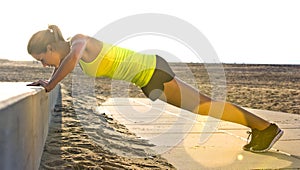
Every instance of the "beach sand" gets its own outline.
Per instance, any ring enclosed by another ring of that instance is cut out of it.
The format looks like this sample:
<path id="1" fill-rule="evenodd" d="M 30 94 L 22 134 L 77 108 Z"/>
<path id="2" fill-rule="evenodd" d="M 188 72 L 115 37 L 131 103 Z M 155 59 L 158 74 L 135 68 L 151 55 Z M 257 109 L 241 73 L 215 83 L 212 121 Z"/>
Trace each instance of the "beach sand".
<path id="1" fill-rule="evenodd" d="M 150 149 L 152 145 L 147 141 L 138 137 L 129 131 L 121 124 L 104 113 L 99 113 L 95 110 L 95 106 L 99 106 L 110 97 L 145 97 L 140 89 L 132 85 L 105 78 L 99 78 L 95 79 L 83 75 L 80 70 L 77 68 L 61 82 L 62 102 L 56 106 L 52 116 L 49 132 L 41 162 L 40 169 L 157 169 L 173 169 L 175 168 L 159 155 L 154 154 Z M 244 107 L 277 111 L 286 112 L 290 114 L 300 114 L 300 109 L 299 105 L 300 101 L 300 65 L 256 65 L 234 64 L 213 65 L 193 64 L 184 64 L 172 63 L 171 66 L 174 70 L 177 76 L 198 88 L 204 93 L 210 96 L 226 96 L 226 100 Z M 52 68 L 44 68 L 39 64 L 32 62 L 16 62 L 0 60 L 0 81 L 17 82 L 30 82 L 40 79 L 48 79 L 52 72 Z M 218 84 L 222 84 L 219 88 Z"/>

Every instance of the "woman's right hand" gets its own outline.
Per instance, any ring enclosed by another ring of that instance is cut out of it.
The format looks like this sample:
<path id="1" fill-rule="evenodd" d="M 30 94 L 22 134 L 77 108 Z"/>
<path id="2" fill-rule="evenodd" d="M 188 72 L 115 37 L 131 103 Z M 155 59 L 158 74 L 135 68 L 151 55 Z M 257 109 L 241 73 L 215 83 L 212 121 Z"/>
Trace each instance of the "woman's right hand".
<path id="1" fill-rule="evenodd" d="M 43 84 L 48 83 L 48 81 L 39 80 L 37 81 L 26 85 L 29 86 L 39 86 Z"/>
<path id="2" fill-rule="evenodd" d="M 36 82 L 35 82 L 25 85 L 28 86 L 39 86 L 40 85 L 38 81 Z"/>
<path id="3" fill-rule="evenodd" d="M 39 80 L 37 81 L 26 85 L 29 86 L 41 86 L 45 88 L 46 92 L 50 92 L 55 86 L 54 87 L 50 86 L 52 87 L 49 86 L 49 81 Z"/>

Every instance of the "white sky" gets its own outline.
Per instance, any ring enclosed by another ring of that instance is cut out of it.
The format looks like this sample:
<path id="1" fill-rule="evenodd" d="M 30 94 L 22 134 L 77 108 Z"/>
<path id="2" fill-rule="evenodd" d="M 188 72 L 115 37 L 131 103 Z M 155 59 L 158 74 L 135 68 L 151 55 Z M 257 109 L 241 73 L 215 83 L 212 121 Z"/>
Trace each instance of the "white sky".
<path id="1" fill-rule="evenodd" d="M 124 17 L 136 14 L 147 13 L 161 13 L 175 16 L 188 22 L 196 27 L 205 35 L 216 51 L 221 62 L 230 63 L 257 63 L 280 64 L 300 64 L 300 1 L 296 0 L 253 0 L 249 1 L 239 0 L 209 0 L 205 1 L 195 0 L 111 0 L 104 1 L 98 0 L 46 0 L 10 0 L 0 2 L 0 12 L 1 30 L 0 32 L 1 42 L 0 58 L 4 58 L 12 60 L 32 60 L 31 56 L 27 54 L 27 43 L 32 34 L 42 29 L 46 29 L 48 24 L 55 24 L 60 27 L 65 38 L 81 33 L 93 36 L 98 30 L 115 21 Z M 133 42 L 129 48 L 135 49 Z"/>

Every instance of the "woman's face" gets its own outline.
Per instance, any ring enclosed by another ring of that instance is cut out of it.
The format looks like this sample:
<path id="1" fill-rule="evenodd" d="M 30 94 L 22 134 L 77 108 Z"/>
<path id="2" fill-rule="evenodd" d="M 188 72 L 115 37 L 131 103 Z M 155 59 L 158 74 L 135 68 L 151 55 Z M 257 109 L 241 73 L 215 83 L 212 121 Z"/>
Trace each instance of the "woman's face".
<path id="1" fill-rule="evenodd" d="M 58 52 L 52 50 L 46 49 L 48 50 L 44 53 L 36 54 L 32 54 L 33 57 L 37 60 L 41 62 L 44 67 L 53 67 L 58 68 L 60 64 L 61 60 L 60 62 L 60 57 Z"/>

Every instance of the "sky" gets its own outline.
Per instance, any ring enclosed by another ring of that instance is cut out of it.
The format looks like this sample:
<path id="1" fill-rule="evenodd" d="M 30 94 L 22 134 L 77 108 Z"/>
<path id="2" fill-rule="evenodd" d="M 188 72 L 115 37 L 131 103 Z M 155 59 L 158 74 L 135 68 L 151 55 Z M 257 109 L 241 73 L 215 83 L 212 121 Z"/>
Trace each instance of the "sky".
<path id="1" fill-rule="evenodd" d="M 27 43 L 32 34 L 40 30 L 47 29 L 47 24 L 54 24 L 59 26 L 65 38 L 70 37 L 78 33 L 80 33 L 93 36 L 102 28 L 122 18 L 137 14 L 150 13 L 167 14 L 181 19 L 191 24 L 195 27 L 205 36 L 216 52 L 220 62 L 227 63 L 245 63 L 268 64 L 300 64 L 300 1 L 296 0 L 254 0 L 250 1 L 238 0 L 211 0 L 207 1 L 195 0 L 126 0 L 110 0 L 106 1 L 94 0 L 46 0 L 11 0 L 0 2 L 0 15 L 1 27 L 0 35 L 1 39 L 0 43 L 1 47 L 0 54 L 0 59 L 19 60 L 34 60 L 27 52 Z M 138 41 L 129 40 L 126 47 L 134 49 L 140 44 L 139 41 L 146 41 L 149 43 L 157 43 L 157 38 L 146 40 L 142 38 Z M 160 47 L 169 52 L 178 55 L 183 55 L 178 51 L 182 48 L 173 48 L 172 43 L 165 43 Z M 196 62 L 198 60 L 188 59 L 186 62 Z M 182 56 L 182 62 L 186 58 Z"/>

